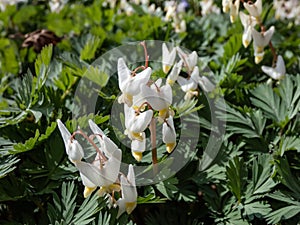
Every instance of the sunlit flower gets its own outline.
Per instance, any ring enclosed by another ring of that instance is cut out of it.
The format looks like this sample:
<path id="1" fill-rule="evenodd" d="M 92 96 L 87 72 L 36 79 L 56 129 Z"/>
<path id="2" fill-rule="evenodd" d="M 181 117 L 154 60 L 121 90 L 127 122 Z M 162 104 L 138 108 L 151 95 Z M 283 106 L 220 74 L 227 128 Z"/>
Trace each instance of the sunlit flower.
<path id="1" fill-rule="evenodd" d="M 151 120 L 153 115 L 153 111 L 152 110 L 148 110 L 144 112 L 140 112 L 136 113 L 134 109 L 125 105 L 124 104 L 125 124 L 126 130 L 126 134 L 128 134 L 129 138 L 133 140 L 134 139 L 142 140 L 142 134 L 141 134 L 148 126 Z"/>
<path id="2" fill-rule="evenodd" d="M 126 212 L 129 214 L 134 210 L 137 204 L 137 193 L 135 179 L 135 175 L 134 170 L 132 165 L 130 163 L 128 171 L 127 178 L 123 175 L 121 175 L 121 179 L 120 177 L 121 183 L 122 196 L 121 198 L 117 200 L 116 204 L 119 208 L 118 214 L 118 218 L 122 213 Z"/>
<path id="3" fill-rule="evenodd" d="M 257 1 L 253 4 L 250 0 L 249 2 L 244 2 L 244 6 L 247 10 L 251 16 L 258 18 L 259 18 L 262 12 L 262 0 L 255 0 Z"/>
<path id="4" fill-rule="evenodd" d="M 135 96 L 133 100 L 134 104 L 134 106 L 139 107 L 144 103 L 147 102 L 154 110 L 159 111 L 159 115 L 163 120 L 168 113 L 169 107 L 172 103 L 172 90 L 170 85 L 168 84 L 162 85 L 162 79 L 159 79 L 154 83 L 150 86 L 151 87 L 147 86 L 143 87 L 139 95 Z"/>
<path id="5" fill-rule="evenodd" d="M 176 134 L 174 126 L 173 118 L 171 115 L 168 119 L 167 118 L 163 124 L 162 131 L 162 139 L 163 141 L 166 145 L 166 149 L 168 153 L 171 153 L 174 149 L 176 145 Z"/>
<path id="6" fill-rule="evenodd" d="M 212 13 L 220 14 L 220 9 L 215 5 L 213 0 L 202 0 L 201 2 L 200 0 L 201 11 L 201 15 L 203 16 L 208 15 Z"/>
<path id="7" fill-rule="evenodd" d="M 261 62 L 263 58 L 264 54 L 264 47 L 268 45 L 270 41 L 275 30 L 274 25 L 267 30 L 268 31 L 263 32 L 259 32 L 254 29 L 252 29 L 252 35 L 254 43 L 254 47 L 255 63 L 257 64 Z"/>
<path id="8" fill-rule="evenodd" d="M 262 68 L 263 72 L 270 76 L 273 79 L 278 80 L 283 79 L 286 73 L 286 69 L 284 61 L 282 56 L 280 55 L 278 55 L 277 59 L 276 66 L 275 68 L 266 66 L 262 66 Z"/>
<path id="9" fill-rule="evenodd" d="M 57 121 L 58 127 L 62 136 L 67 154 L 71 162 L 75 163 L 76 162 L 81 161 L 81 160 L 84 156 L 84 152 L 81 146 L 78 142 L 77 140 L 71 140 L 71 135 L 70 133 L 61 121 L 58 119 Z"/>
<path id="10" fill-rule="evenodd" d="M 255 17 L 248 15 L 242 12 L 240 12 L 240 16 L 241 22 L 244 28 L 243 36 L 242 37 L 242 41 L 245 48 L 249 47 L 248 46 L 252 40 L 252 31 L 254 27 L 257 23 L 257 21 Z"/>
<path id="11" fill-rule="evenodd" d="M 163 72 L 167 74 L 173 65 L 175 60 L 176 54 L 176 48 L 173 48 L 170 52 L 166 45 L 164 42 L 162 45 L 162 60 L 163 68 Z"/>
<path id="12" fill-rule="evenodd" d="M 132 100 L 133 96 L 138 94 L 140 91 L 141 87 L 145 85 L 149 81 L 152 70 L 150 67 L 147 68 L 141 72 L 137 74 L 132 74 L 132 70 L 131 72 L 126 65 L 124 60 L 121 58 L 119 58 L 118 63 L 118 69 L 119 87 L 122 92 L 122 94 L 119 98 L 119 103 L 125 103 L 129 106 L 133 105 L 132 104 Z"/>
<path id="13" fill-rule="evenodd" d="M 190 77 L 186 78 L 181 77 L 179 76 L 177 80 L 177 81 L 181 87 L 181 88 L 186 94 L 184 98 L 186 100 L 188 100 L 192 98 L 193 96 L 198 95 L 198 91 L 197 91 L 199 79 L 200 79 L 199 74 L 199 70 L 198 66 L 195 66 L 193 71 L 192 72 Z"/>
<path id="14" fill-rule="evenodd" d="M 61 11 L 68 1 L 69 0 L 51 0 L 50 2 L 49 0 L 49 5 L 51 12 L 57 12 L 57 13 Z"/>
<path id="15" fill-rule="evenodd" d="M 234 2 L 230 4 L 230 19 L 233 24 L 235 22 L 237 17 L 238 17 L 239 10 L 240 0 L 235 0 Z"/>

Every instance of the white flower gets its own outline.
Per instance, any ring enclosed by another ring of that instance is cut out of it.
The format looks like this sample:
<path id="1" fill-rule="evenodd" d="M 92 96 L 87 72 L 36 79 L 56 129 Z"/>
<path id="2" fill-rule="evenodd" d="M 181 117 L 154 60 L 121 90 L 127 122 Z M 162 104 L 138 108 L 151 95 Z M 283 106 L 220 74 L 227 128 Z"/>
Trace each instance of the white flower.
<path id="1" fill-rule="evenodd" d="M 204 76 L 200 76 L 199 80 L 199 84 L 203 91 L 208 92 L 210 92 L 214 90 L 215 89 L 215 85 L 206 77 Z"/>
<path id="2" fill-rule="evenodd" d="M 143 140 L 143 136 L 142 134 L 144 131 L 148 126 L 153 116 L 153 111 L 151 110 L 147 110 L 147 111 L 136 114 L 135 110 L 133 108 L 129 107 L 125 104 L 124 106 L 125 122 L 126 131 L 125 132 L 131 140 L 138 140 L 142 141 Z"/>
<path id="3" fill-rule="evenodd" d="M 182 64 L 183 62 L 181 59 L 179 62 L 175 63 L 175 64 L 172 69 L 170 73 L 167 78 L 167 82 L 169 85 L 173 85 L 176 82 L 180 72 L 182 68 Z"/>
<path id="4" fill-rule="evenodd" d="M 177 49 L 177 50 L 181 59 L 182 59 L 184 64 L 187 68 L 188 72 L 194 71 L 193 70 L 196 65 L 197 65 L 198 57 L 197 53 L 194 50 L 191 54 L 187 54 L 182 51 L 178 46 Z"/>
<path id="5" fill-rule="evenodd" d="M 270 76 L 272 79 L 279 80 L 285 77 L 286 69 L 284 61 L 281 55 L 278 55 L 277 59 L 276 66 L 275 68 L 266 66 L 262 66 L 262 68 L 263 72 Z"/>
<path id="6" fill-rule="evenodd" d="M 139 162 L 142 160 L 142 155 L 146 148 L 146 139 L 145 132 L 142 132 L 141 134 L 142 140 L 136 139 L 132 140 L 131 143 L 131 152 L 133 157 Z"/>
<path id="7" fill-rule="evenodd" d="M 57 13 L 61 11 L 68 1 L 69 0 L 51 0 L 50 2 L 49 0 L 49 5 L 51 12 L 57 12 Z"/>
<path id="8" fill-rule="evenodd" d="M 65 146 L 66 152 L 71 162 L 75 163 L 76 162 L 81 161 L 81 160 L 84 156 L 84 152 L 81 146 L 78 142 L 77 140 L 71 140 L 71 135 L 70 133 L 61 121 L 58 119 L 57 121 L 58 127 L 62 136 Z"/>
<path id="9" fill-rule="evenodd" d="M 222 0 L 222 9 L 224 13 L 225 13 L 229 12 L 231 4 L 232 4 L 232 0 Z"/>
<path id="10" fill-rule="evenodd" d="M 181 88 L 186 94 L 184 98 L 186 100 L 188 100 L 192 98 L 193 96 L 198 94 L 197 88 L 198 86 L 199 78 L 200 80 L 199 74 L 199 70 L 198 66 L 195 66 L 193 71 L 192 72 L 191 76 L 188 78 L 178 77 L 177 81 L 181 87 Z"/>
<path id="11" fill-rule="evenodd" d="M 173 65 L 175 60 L 176 54 L 176 48 L 173 48 L 170 52 L 168 49 L 165 43 L 163 43 L 162 46 L 162 61 L 163 71 L 166 75 L 167 74 Z"/>
<path id="12" fill-rule="evenodd" d="M 139 107 L 144 103 L 146 102 L 155 110 L 159 111 L 159 116 L 163 118 L 165 117 L 168 111 L 169 107 L 172 103 L 172 89 L 170 85 L 166 84 L 162 86 L 162 81 L 163 80 L 159 79 L 157 81 L 150 86 L 146 86 L 142 88 L 141 93 L 133 98 L 133 105 L 138 108 Z"/>
<path id="13" fill-rule="evenodd" d="M 230 19 L 233 24 L 235 22 L 238 15 L 239 11 L 240 0 L 235 0 L 233 4 L 232 2 L 230 5 Z"/>
<path id="14" fill-rule="evenodd" d="M 258 18 L 259 18 L 262 12 L 262 0 L 255 0 L 257 1 L 253 4 L 250 0 L 249 2 L 244 2 L 244 6 L 247 10 L 251 16 Z"/>
<path id="15" fill-rule="evenodd" d="M 84 193 L 84 197 L 87 197 L 96 187 L 100 187 L 100 193 L 103 194 L 103 193 L 118 190 L 118 185 L 113 184 L 117 181 L 121 163 L 122 153 L 120 149 L 107 149 L 110 153 L 111 157 L 106 161 L 102 164 L 99 153 L 98 152 L 93 163 L 89 163 L 80 161 L 75 163 L 75 165 L 78 169 L 83 183 L 85 187 Z"/>
<path id="16" fill-rule="evenodd" d="M 166 149 L 168 153 L 171 153 L 174 149 L 176 145 L 176 134 L 174 126 L 173 118 L 171 115 L 163 124 L 162 133 L 162 137 L 163 141 L 166 145 Z"/>
<path id="17" fill-rule="evenodd" d="M 137 204 L 137 193 L 135 181 L 135 176 L 134 172 L 133 167 L 132 165 L 129 165 L 129 168 L 127 178 L 125 178 L 123 174 L 121 177 L 121 184 L 122 196 L 116 203 L 116 204 L 119 208 L 118 215 L 118 217 L 123 213 L 126 211 L 129 214 L 134 210 Z"/>
<path id="18" fill-rule="evenodd" d="M 92 130 L 100 144 L 102 150 L 107 157 L 111 157 L 111 152 L 117 150 L 118 148 L 116 144 L 109 138 L 105 135 L 103 131 L 91 120 L 87 121 L 89 122 L 90 129 Z"/>
<path id="19" fill-rule="evenodd" d="M 252 29 L 252 35 L 254 43 L 254 47 L 255 63 L 257 64 L 261 62 L 263 58 L 264 54 L 264 47 L 268 45 L 270 41 L 275 30 L 274 26 L 271 26 L 267 31 L 263 32 L 259 32 L 254 29 Z"/>
<path id="20" fill-rule="evenodd" d="M 132 104 L 132 98 L 140 92 L 141 86 L 144 86 L 149 81 L 152 70 L 150 67 L 147 68 L 141 72 L 133 76 L 131 72 L 126 65 L 124 60 L 121 58 L 119 58 L 118 63 L 118 69 L 119 87 L 122 92 L 122 94 L 119 98 L 119 103 L 125 103 L 129 106 L 133 105 Z"/>
<path id="21" fill-rule="evenodd" d="M 255 17 L 248 15 L 242 12 L 240 12 L 240 16 L 241 22 L 244 28 L 243 36 L 242 37 L 242 41 L 245 48 L 249 47 L 248 46 L 252 40 L 252 31 L 254 27 L 257 23 L 257 21 Z"/>

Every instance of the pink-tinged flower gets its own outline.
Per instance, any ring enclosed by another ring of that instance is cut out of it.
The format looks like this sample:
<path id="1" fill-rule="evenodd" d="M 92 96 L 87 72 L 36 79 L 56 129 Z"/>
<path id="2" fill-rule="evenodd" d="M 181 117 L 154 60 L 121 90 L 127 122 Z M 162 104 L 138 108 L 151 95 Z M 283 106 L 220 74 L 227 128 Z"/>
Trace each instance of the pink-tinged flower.
<path id="1" fill-rule="evenodd" d="M 141 86 L 142 86 L 146 85 L 150 78 L 152 71 L 153 70 L 149 67 L 137 74 L 133 75 L 125 63 L 125 61 L 121 58 L 119 58 L 118 63 L 118 69 L 119 87 L 122 92 L 122 95 L 118 98 L 119 103 L 125 103 L 129 106 L 133 105 L 132 104 L 132 98 L 140 92 Z"/>
<path id="2" fill-rule="evenodd" d="M 190 100 L 193 96 L 198 95 L 198 91 L 197 91 L 199 79 L 200 79 L 199 74 L 199 70 L 198 66 L 195 66 L 193 71 L 192 72 L 190 77 L 188 78 L 178 77 L 177 81 L 181 87 L 181 88 L 186 94 L 184 98 L 186 100 Z"/>
<path id="3" fill-rule="evenodd" d="M 162 137 L 163 141 L 166 145 L 166 149 L 168 153 L 171 153 L 174 149 L 176 145 L 176 134 L 174 126 L 173 118 L 171 115 L 168 119 L 167 118 L 163 124 L 162 131 Z"/>
<path id="4" fill-rule="evenodd" d="M 173 48 L 170 52 L 169 49 L 168 50 L 167 46 L 164 42 L 162 45 L 162 61 L 163 71 L 166 75 L 169 72 L 174 63 L 176 56 L 176 48 Z"/>
<path id="5" fill-rule="evenodd" d="M 268 45 L 270 41 L 275 30 L 274 26 L 271 26 L 267 31 L 263 32 L 259 32 L 254 29 L 252 29 L 252 35 L 254 43 L 254 47 L 255 63 L 257 64 L 261 62 L 263 58 L 264 54 L 264 47 Z"/>
<path id="6" fill-rule="evenodd" d="M 133 167 L 130 163 L 127 177 L 127 178 L 123 175 L 121 175 L 121 179 L 120 177 L 121 183 L 122 196 L 116 203 L 116 204 L 119 208 L 118 215 L 118 217 L 123 213 L 126 211 L 129 214 L 134 210 L 137 204 L 137 193 L 135 179 L 135 174 L 133 168 Z"/>
<path id="7" fill-rule="evenodd" d="M 256 18 L 250 15 L 248 15 L 242 12 L 240 12 L 240 16 L 241 22 L 244 28 L 244 30 L 242 38 L 242 43 L 246 49 L 252 40 L 252 31 L 257 23 L 257 22 Z"/>
<path id="8" fill-rule="evenodd" d="M 234 23 L 235 22 L 237 17 L 238 17 L 239 10 L 240 0 L 235 0 L 234 3 L 231 3 L 230 8 L 230 17 L 231 23 Z"/>
<path id="9" fill-rule="evenodd" d="M 283 79 L 286 73 L 286 70 L 285 63 L 281 55 L 278 55 L 277 59 L 276 66 L 275 68 L 266 66 L 262 66 L 262 68 L 263 72 L 270 76 L 272 79 L 277 80 Z"/>
<path id="10" fill-rule="evenodd" d="M 76 162 L 81 161 L 81 160 L 84 156 L 84 152 L 81 146 L 78 142 L 77 140 L 71 140 L 71 135 L 70 133 L 61 121 L 58 119 L 57 121 L 58 127 L 62 136 L 65 146 L 66 152 L 71 162 L 75 163 Z"/>
<path id="11" fill-rule="evenodd" d="M 251 1 L 245 2 L 244 1 L 244 6 L 247 10 L 251 16 L 258 18 L 259 18 L 262 12 L 262 0 L 255 0 L 257 1 L 253 4 Z"/>

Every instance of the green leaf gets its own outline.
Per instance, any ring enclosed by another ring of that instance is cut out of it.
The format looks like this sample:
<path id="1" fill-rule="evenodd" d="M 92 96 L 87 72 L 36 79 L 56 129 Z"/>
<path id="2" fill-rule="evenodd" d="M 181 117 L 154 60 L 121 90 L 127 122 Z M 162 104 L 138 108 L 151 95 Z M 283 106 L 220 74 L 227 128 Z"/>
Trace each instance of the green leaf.
<path id="1" fill-rule="evenodd" d="M 228 183 L 227 184 L 229 188 L 238 200 L 240 202 L 241 202 L 241 198 L 243 193 L 243 189 L 245 182 L 246 177 L 247 179 L 247 174 L 245 169 L 244 162 L 243 158 L 239 158 L 236 156 L 229 162 L 229 166 L 226 167 L 226 174 L 228 179 Z"/>
<path id="2" fill-rule="evenodd" d="M 95 56 L 96 51 L 101 45 L 103 41 L 98 37 L 92 35 L 88 35 L 86 38 L 85 44 L 83 48 L 80 53 L 80 59 L 83 60 L 89 60 L 94 58 Z"/>
<path id="3" fill-rule="evenodd" d="M 267 220 L 269 224 L 276 224 L 281 221 L 284 220 L 289 219 L 295 216 L 299 213 L 300 213 L 300 204 L 296 204 L 298 205 L 292 205 L 284 207 L 281 208 L 272 212 L 267 216 Z"/>
<path id="4" fill-rule="evenodd" d="M 109 75 L 103 71 L 101 71 L 101 69 L 97 67 L 90 66 L 86 71 L 84 75 L 84 78 L 86 78 L 92 81 L 97 84 L 101 87 L 107 86 L 106 85 L 109 79 Z"/>
<path id="5" fill-rule="evenodd" d="M 283 156 L 286 151 L 293 150 L 297 150 L 297 152 L 300 152 L 300 141 L 299 137 L 294 137 L 296 136 L 291 137 L 287 137 L 283 136 L 280 140 L 279 149 L 280 156 Z"/>
<path id="6" fill-rule="evenodd" d="M 38 129 L 37 129 L 35 133 L 35 136 L 30 138 L 27 140 L 26 140 L 24 144 L 22 143 L 15 144 L 13 147 L 14 149 L 10 151 L 11 154 L 15 154 L 24 152 L 32 150 L 35 146 L 37 142 L 40 135 L 40 133 Z"/>

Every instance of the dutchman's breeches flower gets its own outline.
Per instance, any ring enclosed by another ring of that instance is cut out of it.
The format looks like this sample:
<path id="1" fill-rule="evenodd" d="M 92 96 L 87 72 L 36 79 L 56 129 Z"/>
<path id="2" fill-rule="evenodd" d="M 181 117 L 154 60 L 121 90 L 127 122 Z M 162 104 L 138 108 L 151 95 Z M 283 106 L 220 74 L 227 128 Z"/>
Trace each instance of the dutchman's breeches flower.
<path id="1" fill-rule="evenodd" d="M 181 88 L 186 94 L 184 98 L 186 100 L 190 100 L 193 96 L 198 95 L 198 91 L 197 91 L 199 79 L 200 79 L 199 74 L 199 70 L 198 66 L 195 66 L 193 71 L 190 77 L 188 78 L 178 77 L 177 81 L 181 87 Z"/>
<path id="2" fill-rule="evenodd" d="M 263 32 L 259 32 L 254 29 L 252 29 L 252 34 L 254 47 L 255 63 L 257 64 L 261 62 L 263 58 L 264 54 L 264 49 L 269 43 L 275 30 L 274 26 L 271 26 L 267 31 Z"/>
<path id="3" fill-rule="evenodd" d="M 175 63 L 172 69 L 167 78 L 167 83 L 172 86 L 177 80 L 177 79 L 182 68 L 182 65 L 183 61 L 181 60 L 177 63 Z"/>
<path id="4" fill-rule="evenodd" d="M 130 164 L 129 166 L 127 178 L 123 175 L 121 175 L 121 179 L 120 177 L 121 183 L 122 196 L 121 198 L 117 200 L 116 204 L 119 208 L 118 217 L 123 213 L 126 211 L 129 214 L 134 210 L 137 204 L 137 193 L 135 179 L 135 174 L 133 168 L 134 167 Z"/>
<path id="5" fill-rule="evenodd" d="M 263 72 L 270 76 L 272 79 L 277 80 L 283 79 L 286 73 L 286 70 L 285 63 L 282 56 L 280 55 L 278 55 L 277 59 L 276 66 L 275 68 L 266 66 L 262 66 L 262 68 Z"/>
<path id="6" fill-rule="evenodd" d="M 165 43 L 162 44 L 162 45 L 162 63 L 163 71 L 166 75 L 167 74 L 173 65 L 176 57 L 176 48 L 173 48 L 170 52 Z"/>
<path id="7" fill-rule="evenodd" d="M 254 4 L 250 1 L 248 2 L 244 2 L 244 7 L 246 8 L 250 15 L 256 18 L 259 18 L 262 12 L 262 0 L 257 0 Z"/>
<path id="8" fill-rule="evenodd" d="M 234 23 L 235 22 L 237 17 L 238 17 L 239 10 L 240 0 L 235 0 L 234 3 L 231 3 L 230 8 L 230 17 L 231 23 Z"/>
<path id="9" fill-rule="evenodd" d="M 122 58 L 119 58 L 118 63 L 118 69 L 119 87 L 122 92 L 122 94 L 119 98 L 119 103 L 125 103 L 129 106 L 133 105 L 132 104 L 132 98 L 140 92 L 141 86 L 143 86 L 147 84 L 150 78 L 151 72 L 152 74 L 152 69 L 149 67 L 145 69 L 141 72 L 136 74 L 128 68 L 125 62 Z"/>
<path id="10" fill-rule="evenodd" d="M 168 119 L 167 118 L 163 124 L 162 133 L 162 137 L 163 141 L 166 145 L 166 149 L 168 153 L 171 153 L 174 149 L 176 145 L 176 134 L 174 125 L 173 118 L 171 115 Z"/>
<path id="11" fill-rule="evenodd" d="M 250 43 L 252 40 L 252 30 L 257 23 L 257 22 L 256 18 L 250 15 L 246 15 L 245 13 L 241 12 L 240 13 L 240 19 L 242 24 L 244 28 L 243 36 L 242 37 L 242 41 L 245 48 L 247 48 Z"/>
<path id="12" fill-rule="evenodd" d="M 197 64 L 198 60 L 198 56 L 196 52 L 194 50 L 192 53 L 188 54 L 184 53 L 183 50 L 178 47 L 176 47 L 179 57 L 181 58 L 185 67 L 187 68 L 188 72 L 188 73 L 192 72 L 194 68 Z"/>

